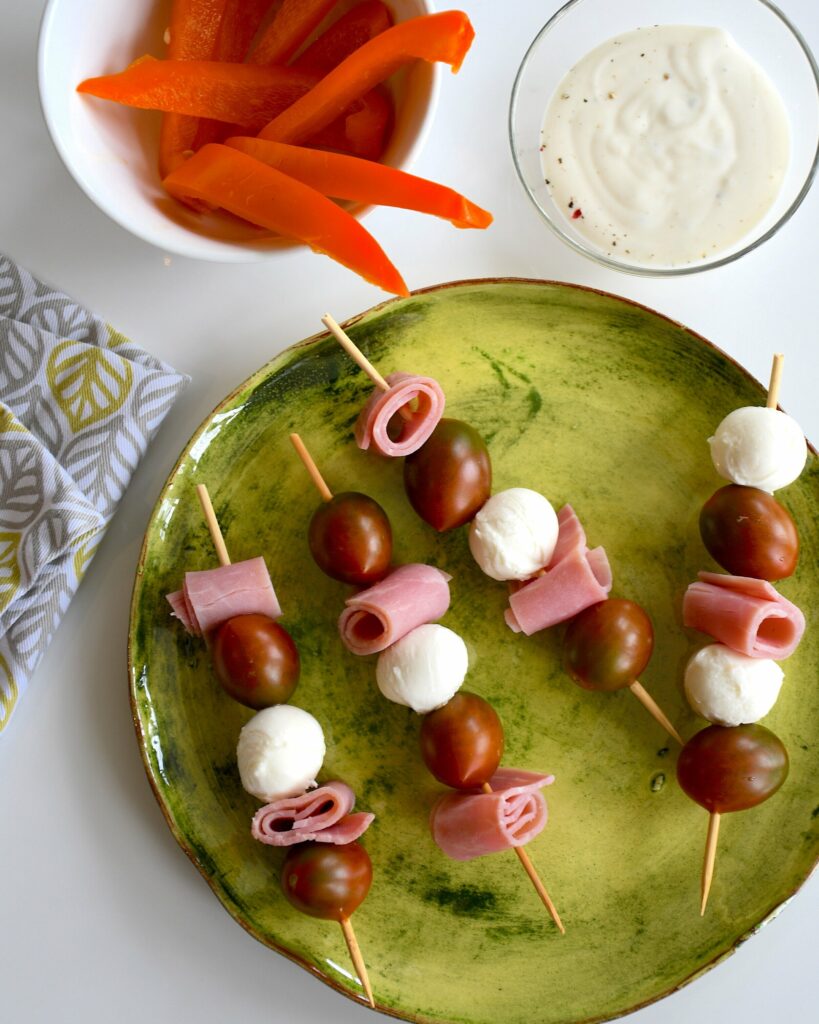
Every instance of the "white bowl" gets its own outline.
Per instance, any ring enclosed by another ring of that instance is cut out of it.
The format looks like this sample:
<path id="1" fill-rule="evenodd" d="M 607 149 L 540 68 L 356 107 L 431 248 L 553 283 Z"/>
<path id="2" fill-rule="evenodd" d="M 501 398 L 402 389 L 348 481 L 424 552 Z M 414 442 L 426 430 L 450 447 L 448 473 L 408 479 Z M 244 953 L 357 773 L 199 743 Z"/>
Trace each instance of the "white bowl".
<path id="1" fill-rule="evenodd" d="M 75 181 L 99 208 L 128 231 L 169 253 L 221 262 L 252 262 L 267 259 L 292 244 L 226 215 L 197 215 L 170 198 L 162 188 L 157 167 L 160 115 L 77 94 L 76 87 L 84 78 L 120 71 L 141 54 L 164 55 L 163 35 L 169 19 L 169 0 L 108 0 L 91 6 L 87 0 L 48 0 L 41 26 L 38 59 L 39 88 L 43 113 L 54 144 Z M 383 162 L 406 169 L 419 153 L 428 134 L 440 85 L 440 67 L 419 60 L 390 80 L 396 107 L 395 126 Z M 396 22 L 431 12 L 432 4 L 427 0 L 389 0 Z M 359 217 L 367 210 L 361 206 L 353 211 Z"/>

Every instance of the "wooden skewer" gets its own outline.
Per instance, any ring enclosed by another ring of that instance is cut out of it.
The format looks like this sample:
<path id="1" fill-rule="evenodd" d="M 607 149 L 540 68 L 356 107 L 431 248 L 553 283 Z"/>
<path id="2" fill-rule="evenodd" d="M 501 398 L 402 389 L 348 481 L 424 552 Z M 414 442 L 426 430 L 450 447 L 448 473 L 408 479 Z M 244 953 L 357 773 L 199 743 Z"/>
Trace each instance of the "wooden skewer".
<path id="1" fill-rule="evenodd" d="M 296 432 L 289 435 L 292 444 L 324 501 L 327 502 L 332 501 L 333 495 L 323 478 L 309 452 L 300 437 Z"/>
<path id="2" fill-rule="evenodd" d="M 557 910 L 525 849 L 521 847 L 514 847 L 514 851 L 542 901 L 546 907 L 561 934 L 565 934 L 565 930 Z M 492 794 L 493 790 L 487 781 L 482 787 L 484 793 Z"/>
<path id="3" fill-rule="evenodd" d="M 767 408 L 776 409 L 777 407 L 783 369 L 784 357 L 783 353 L 776 353 L 773 357 L 772 367 L 768 391 L 767 404 Z"/>
<path id="4" fill-rule="evenodd" d="M 219 561 L 222 566 L 230 565 L 231 561 L 212 504 L 207 487 L 203 484 L 199 484 L 196 488 L 202 510 L 214 544 Z"/>
<path id="5" fill-rule="evenodd" d="M 359 366 L 371 379 L 375 385 L 385 391 L 389 390 L 390 385 L 343 330 L 334 318 L 329 313 L 322 316 L 321 321 L 333 335 L 342 347 Z"/>
<path id="6" fill-rule="evenodd" d="M 718 812 L 710 813 L 703 867 L 701 886 L 701 902 L 700 915 L 704 916 L 712 883 L 718 839 L 721 816 Z"/>
<path id="7" fill-rule="evenodd" d="M 678 732 L 662 710 L 642 685 L 639 681 L 634 681 L 629 687 L 631 691 L 661 726 L 682 746 L 684 742 Z"/>
<path id="8" fill-rule="evenodd" d="M 389 390 L 390 385 L 380 373 L 366 357 L 330 314 L 325 314 L 320 320 L 333 335 L 342 347 L 365 373 L 369 376 L 376 386 L 385 391 Z M 411 416 L 411 412 L 403 405 L 397 412 L 403 419 L 408 420 Z"/>
<path id="9" fill-rule="evenodd" d="M 375 1008 L 374 998 L 367 971 L 351 921 L 348 917 L 342 917 L 340 921 L 341 927 L 350 955 L 371 1008 Z"/>

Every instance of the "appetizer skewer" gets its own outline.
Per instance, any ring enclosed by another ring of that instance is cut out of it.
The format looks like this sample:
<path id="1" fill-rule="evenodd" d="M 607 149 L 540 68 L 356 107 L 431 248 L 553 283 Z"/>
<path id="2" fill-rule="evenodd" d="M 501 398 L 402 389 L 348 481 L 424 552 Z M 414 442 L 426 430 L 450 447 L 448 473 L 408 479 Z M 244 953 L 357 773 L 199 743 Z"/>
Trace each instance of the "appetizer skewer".
<path id="1" fill-rule="evenodd" d="M 774 795 L 788 775 L 788 754 L 775 734 L 756 723 L 772 709 L 782 685 L 783 672 L 772 658 L 786 658 L 797 647 L 805 627 L 804 614 L 776 591 L 771 582 L 790 576 L 795 571 L 800 543 L 793 519 L 769 492 L 795 480 L 805 463 L 807 447 L 798 425 L 777 408 L 784 356 L 774 355 L 766 406 L 738 408 L 724 418 L 709 441 L 715 469 L 731 482 L 706 501 L 700 516 L 700 534 L 709 553 L 730 575 L 702 571 L 686 593 L 683 605 L 684 625 L 708 633 L 720 642 L 703 647 L 691 657 L 685 671 L 685 691 L 693 710 L 714 723 L 694 736 L 684 747 L 677 768 L 678 780 L 686 793 L 710 813 L 702 871 L 700 914 L 705 912 L 712 883 L 722 813 L 750 808 Z"/>
<path id="2" fill-rule="evenodd" d="M 393 571 L 387 579 L 348 601 L 339 623 L 343 640 L 354 654 L 380 653 L 376 673 L 379 690 L 388 699 L 424 715 L 421 733 L 422 753 L 428 768 L 437 779 L 459 790 L 477 790 L 484 796 L 497 796 L 500 809 L 508 795 L 494 792 L 492 778 L 500 779 L 517 803 L 518 816 L 495 814 L 502 822 L 487 823 L 496 833 L 489 847 L 464 855 L 452 852 L 436 837 L 435 822 L 438 808 L 458 801 L 459 795 L 442 798 L 433 810 L 433 838 L 444 851 L 459 860 L 512 846 L 539 896 L 562 934 L 566 932 L 557 910 L 522 844 L 537 835 L 546 823 L 545 802 L 537 790 L 552 781 L 552 777 L 510 770 L 495 776 L 503 746 L 503 730 L 494 708 L 477 695 L 458 692 L 468 669 L 468 654 L 463 640 L 452 631 L 430 620 L 441 617 L 449 606 L 448 576 L 431 566 L 405 565 Z M 393 592 L 401 594 L 400 605 L 406 605 L 406 590 L 420 583 L 425 595 L 420 617 L 403 614 L 399 634 L 389 628 L 389 610 Z M 322 497 L 331 492 L 300 437 L 291 434 L 291 442 Z M 525 839 L 511 834 L 527 801 L 538 806 L 537 825 L 523 828 Z M 379 631 L 379 612 L 387 621 Z M 357 616 L 360 622 L 360 637 L 355 632 Z"/>
<path id="3" fill-rule="evenodd" d="M 370 1007 L 376 1007 L 370 981 L 350 917 L 365 898 L 372 882 L 372 865 L 366 850 L 354 841 L 371 823 L 373 815 L 333 815 L 331 824 L 350 822 L 352 840 L 342 836 L 328 840 L 321 837 L 329 797 L 325 791 L 319 797 L 318 814 L 302 818 L 298 813 L 305 797 L 292 799 L 291 794 L 312 785 L 324 759 L 325 747 L 321 725 L 308 713 L 283 702 L 264 708 L 242 728 L 236 753 L 243 787 L 261 800 L 271 801 L 254 816 L 252 831 L 255 838 L 273 845 L 290 845 L 298 822 L 303 826 L 318 818 L 320 823 L 317 831 L 308 834 L 305 827 L 285 858 L 281 876 L 282 893 L 295 908 L 311 916 L 339 921 L 346 945 Z M 198 484 L 197 491 L 205 520 L 221 565 L 232 564 L 206 485 Z M 348 809 L 352 809 L 352 790 L 340 783 L 330 784 L 322 790 L 343 787 L 341 797 L 348 797 Z M 286 824 L 264 830 L 264 820 L 272 815 L 273 819 Z M 219 629 L 214 646 L 225 627 L 238 620 L 232 619 Z M 318 792 L 306 795 L 308 803 L 314 803 Z M 278 828 L 287 839 L 277 841 Z M 311 838 L 331 845 L 313 845 Z"/>

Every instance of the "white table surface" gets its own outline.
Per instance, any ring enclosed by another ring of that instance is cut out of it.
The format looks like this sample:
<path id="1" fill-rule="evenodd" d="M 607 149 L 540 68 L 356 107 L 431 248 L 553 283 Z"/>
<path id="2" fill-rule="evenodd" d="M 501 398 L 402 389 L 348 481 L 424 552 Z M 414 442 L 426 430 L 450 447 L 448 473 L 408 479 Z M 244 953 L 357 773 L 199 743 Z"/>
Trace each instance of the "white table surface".
<path id="1" fill-rule="evenodd" d="M 325 258 L 296 252 L 259 266 L 208 265 L 165 256 L 112 224 L 77 188 L 55 155 L 39 112 L 34 51 L 43 0 L 4 4 L 0 51 L 0 247 L 35 272 L 80 299 L 142 345 L 194 377 L 141 466 L 53 643 L 0 743 L 0 1019 L 11 1024 L 35 1022 L 216 1022 L 254 1020 L 346 1024 L 365 1020 L 365 1012 L 250 938 L 224 911 L 171 837 L 146 781 L 131 723 L 126 684 L 125 651 L 129 598 L 142 535 L 159 488 L 186 440 L 219 399 L 282 347 L 315 332 L 326 308 L 342 319 L 381 301 L 383 295 Z M 382 209 L 366 221 L 414 288 L 457 278 L 513 275 L 578 282 L 632 297 L 701 331 L 764 380 L 774 347 L 788 355 L 782 402 L 814 440 L 819 439 L 817 313 L 819 309 L 819 188 L 815 188 L 794 220 L 761 250 L 729 267 L 683 280 L 649 281 L 609 272 L 566 250 L 537 220 L 515 177 L 505 135 L 508 97 L 519 59 L 538 28 L 558 5 L 555 0 L 472 0 L 463 4 L 475 22 L 477 41 L 459 77 L 447 77 L 431 139 L 414 170 L 453 185 L 496 213 L 490 232 L 457 232 L 444 224 Z M 632 1016 L 634 1023 L 816 1021 L 815 973 L 819 943 L 819 877 L 815 877 L 783 913 L 726 963 L 679 993 Z M 819 52 L 819 6 L 815 0 L 781 0 L 784 8 Z"/>

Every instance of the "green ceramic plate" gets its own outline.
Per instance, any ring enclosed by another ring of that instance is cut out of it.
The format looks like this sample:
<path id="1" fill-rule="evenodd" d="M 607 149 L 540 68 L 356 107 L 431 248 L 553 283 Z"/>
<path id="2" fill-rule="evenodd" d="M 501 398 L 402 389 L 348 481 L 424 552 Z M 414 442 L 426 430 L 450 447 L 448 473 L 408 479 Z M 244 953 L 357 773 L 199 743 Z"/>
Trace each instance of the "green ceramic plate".
<path id="1" fill-rule="evenodd" d="M 547 1024 L 611 1018 L 675 989 L 724 957 L 783 904 L 808 876 L 819 855 L 819 716 L 817 607 L 819 603 L 819 466 L 813 454 L 804 475 L 781 495 L 801 529 L 800 571 L 780 589 L 807 612 L 809 630 L 787 669 L 782 697 L 766 722 L 788 745 L 792 767 L 786 787 L 768 804 L 724 820 L 714 886 L 706 919 L 698 915 L 698 884 L 708 816 L 678 790 L 671 742 L 628 692 L 602 696 L 576 689 L 560 671 L 560 629 L 528 639 L 512 635 L 503 623 L 504 587 L 484 577 L 470 559 L 465 530 L 438 536 L 414 515 L 403 494 L 400 465 L 357 450 L 351 427 L 371 385 L 333 341 L 322 335 L 287 350 L 228 397 L 196 433 L 165 488 L 149 525 L 133 598 L 130 659 L 133 712 L 149 778 L 174 834 L 230 913 L 251 933 L 346 994 L 360 998 L 338 926 L 298 915 L 278 891 L 281 853 L 252 841 L 248 824 L 258 804 L 239 787 L 234 755 L 237 734 L 250 713 L 224 696 L 211 677 L 206 651 L 171 619 L 163 595 L 177 587 L 184 571 L 214 565 L 214 554 L 195 499 L 194 483 L 207 482 L 233 558 L 265 555 L 304 667 L 294 702 L 319 717 L 329 744 L 322 778 L 343 777 L 377 818 L 365 838 L 376 872 L 370 895 L 354 919 L 380 1009 L 407 1019 L 485 1024 Z M 477 282 L 444 286 L 380 306 L 354 321 L 350 334 L 383 372 L 404 368 L 436 376 L 447 392 L 447 414 L 473 422 L 490 444 L 496 489 L 523 484 L 576 507 L 592 544 L 605 544 L 615 573 L 614 594 L 635 598 L 651 611 L 657 648 L 643 681 L 687 737 L 703 725 L 688 711 L 679 687 L 683 663 L 700 641 L 682 630 L 680 611 L 684 588 L 709 562 L 696 529 L 699 508 L 718 485 L 705 440 L 729 409 L 763 400 L 761 387 L 733 362 L 690 331 L 650 311 L 612 296 L 565 285 L 521 281 Z M 319 573 L 308 552 L 305 527 L 318 498 L 286 437 L 298 428 L 333 488 L 368 491 L 387 509 L 394 527 L 396 560 L 433 562 L 452 574 L 452 605 L 443 622 L 465 637 L 471 653 L 467 686 L 492 701 L 505 723 L 507 765 L 553 772 L 549 826 L 528 848 L 568 928 L 560 938 L 511 853 L 460 864 L 447 860 L 430 841 L 426 815 L 440 788 L 419 760 L 416 715 L 379 697 L 373 661 L 348 655 L 335 632 L 346 589 Z"/>

